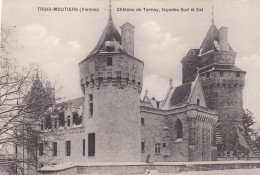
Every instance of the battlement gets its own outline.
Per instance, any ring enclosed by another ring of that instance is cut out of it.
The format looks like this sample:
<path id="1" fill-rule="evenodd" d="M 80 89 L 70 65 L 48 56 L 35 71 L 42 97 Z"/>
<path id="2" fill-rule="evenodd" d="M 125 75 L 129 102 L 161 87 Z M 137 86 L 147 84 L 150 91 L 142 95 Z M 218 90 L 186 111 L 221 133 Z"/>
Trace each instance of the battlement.
<path id="1" fill-rule="evenodd" d="M 141 78 L 137 78 L 139 79 L 137 81 L 136 78 L 132 76 L 132 78 L 127 77 L 123 77 L 119 75 L 115 77 L 110 77 L 98 76 L 94 78 L 89 80 L 85 80 L 85 82 L 81 82 L 81 87 L 84 94 L 85 94 L 85 88 L 92 88 L 101 89 L 106 87 L 107 86 L 114 86 L 118 88 L 122 89 L 126 88 L 131 87 L 137 90 L 138 93 L 140 94 L 142 90 L 142 83 Z"/>
<path id="2" fill-rule="evenodd" d="M 91 57 L 85 60 L 79 64 L 80 71 L 81 87 L 84 94 L 85 92 L 85 88 L 89 88 L 102 89 L 108 86 L 114 86 L 118 88 L 123 89 L 129 87 L 136 89 L 138 93 L 141 93 L 143 83 L 143 62 L 133 57 L 126 54 L 99 54 Z"/>
<path id="3" fill-rule="evenodd" d="M 201 75 L 201 79 L 203 87 L 204 86 L 210 86 L 222 88 L 239 88 L 243 89 L 245 84 L 244 75 L 244 73 L 236 72 L 226 72 L 216 71 L 214 72 L 207 72 Z M 207 74 L 211 73 L 210 74 L 210 75 Z"/>
<path id="4" fill-rule="evenodd" d="M 235 62 L 236 52 L 228 51 L 213 51 L 213 50 L 211 51 L 206 53 L 202 55 L 201 56 L 201 62 L 200 66 L 203 67 L 204 67 L 211 64 L 218 64 L 231 65 L 235 65 Z"/>

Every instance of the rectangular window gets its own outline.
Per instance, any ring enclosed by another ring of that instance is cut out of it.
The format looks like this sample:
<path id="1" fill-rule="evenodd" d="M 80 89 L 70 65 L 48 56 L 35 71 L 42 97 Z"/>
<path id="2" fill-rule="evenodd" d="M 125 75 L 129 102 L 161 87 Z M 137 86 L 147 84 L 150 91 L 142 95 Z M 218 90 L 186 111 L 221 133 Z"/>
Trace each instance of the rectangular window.
<path id="1" fill-rule="evenodd" d="M 59 126 L 60 126 L 64 127 L 65 125 L 65 116 L 64 112 L 60 112 L 62 113 L 59 113 Z"/>
<path id="2" fill-rule="evenodd" d="M 42 119 L 41 122 L 40 126 L 41 130 L 44 130 L 44 121 Z"/>
<path id="3" fill-rule="evenodd" d="M 144 126 L 145 124 L 145 119 L 143 118 L 141 118 L 141 125 Z"/>
<path id="4" fill-rule="evenodd" d="M 236 72 L 236 77 L 240 77 L 240 72 Z"/>
<path id="5" fill-rule="evenodd" d="M 94 156 L 95 154 L 95 133 L 92 133 L 88 134 L 88 156 Z"/>
<path id="6" fill-rule="evenodd" d="M 107 57 L 107 66 L 112 66 L 113 62 L 112 57 Z"/>
<path id="7" fill-rule="evenodd" d="M 57 156 L 57 142 L 53 142 L 53 156 Z"/>
<path id="8" fill-rule="evenodd" d="M 129 79 L 129 73 L 126 73 L 126 79 Z"/>
<path id="9" fill-rule="evenodd" d="M 93 94 L 89 94 L 89 115 L 92 116 L 93 116 Z"/>
<path id="10" fill-rule="evenodd" d="M 224 74 L 223 71 L 220 71 L 220 75 L 222 78 Z"/>
<path id="11" fill-rule="evenodd" d="M 141 150 L 143 154 L 145 151 L 145 142 L 141 142 Z"/>
<path id="12" fill-rule="evenodd" d="M 39 143 L 39 149 L 38 147 L 39 151 L 39 156 L 43 156 L 43 143 Z"/>
<path id="13" fill-rule="evenodd" d="M 70 116 L 71 115 L 67 116 L 67 126 L 70 126 Z"/>
<path id="14" fill-rule="evenodd" d="M 54 128 L 56 129 L 58 126 L 58 119 L 56 118 L 54 118 Z"/>
<path id="15" fill-rule="evenodd" d="M 210 76 L 210 72 L 207 72 L 206 74 L 206 78 L 209 78 Z"/>
<path id="16" fill-rule="evenodd" d="M 83 152 L 83 156 L 85 156 L 85 139 L 83 139 L 83 146 L 82 144 Z"/>
<path id="17" fill-rule="evenodd" d="M 155 152 L 156 154 L 160 154 L 160 143 L 156 142 L 158 143 L 155 143 Z"/>
<path id="18" fill-rule="evenodd" d="M 166 143 L 163 143 L 163 147 L 165 148 L 166 147 Z"/>
<path id="19" fill-rule="evenodd" d="M 65 147 L 66 153 L 65 154 L 66 156 L 70 156 L 71 154 L 71 141 L 66 141 L 65 143 Z"/>

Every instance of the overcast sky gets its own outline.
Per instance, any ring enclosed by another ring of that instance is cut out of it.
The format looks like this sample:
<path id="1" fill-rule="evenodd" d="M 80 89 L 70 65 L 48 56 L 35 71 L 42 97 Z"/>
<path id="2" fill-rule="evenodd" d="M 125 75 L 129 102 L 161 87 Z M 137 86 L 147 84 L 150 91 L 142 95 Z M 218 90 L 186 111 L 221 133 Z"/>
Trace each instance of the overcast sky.
<path id="1" fill-rule="evenodd" d="M 78 63 L 84 59 L 95 46 L 100 36 L 106 25 L 108 18 L 108 0 L 62 0 L 3 0 L 2 5 L 2 23 L 6 26 L 15 26 L 14 33 L 15 42 L 12 47 L 12 57 L 16 58 L 19 64 L 26 67 L 32 63 L 36 63 L 40 64 L 51 80 L 56 81 L 58 87 L 62 87 L 61 95 L 69 99 L 71 99 L 82 96 L 79 84 L 79 78 Z M 145 0 L 125 1 L 118 1 L 112 1 L 112 14 L 114 22 L 120 32 L 120 26 L 127 22 L 129 22 L 135 26 L 135 56 L 144 62 L 144 84 L 143 91 L 148 88 L 150 97 L 155 97 L 159 100 L 163 99 L 169 86 L 169 79 L 173 78 L 175 86 L 181 84 L 181 60 L 186 54 L 190 48 L 199 48 L 211 24 L 211 0 L 187 0 L 149 1 Z M 252 0 L 219 0 L 214 2 L 214 18 L 217 28 L 224 26 L 229 27 L 228 39 L 231 46 L 237 53 L 236 61 L 236 65 L 247 72 L 246 77 L 246 85 L 244 89 L 244 108 L 251 110 L 260 124 L 260 112 L 259 108 L 260 104 L 260 29 L 260 2 Z M 62 12 L 38 11 L 38 7 L 56 7 L 89 8 L 87 7 L 99 8 L 100 12 L 94 12 L 64 11 Z M 203 8 L 203 12 L 145 12 L 142 8 L 191 8 Z M 117 11 L 117 8 L 141 8 L 142 12 L 127 12 Z"/>

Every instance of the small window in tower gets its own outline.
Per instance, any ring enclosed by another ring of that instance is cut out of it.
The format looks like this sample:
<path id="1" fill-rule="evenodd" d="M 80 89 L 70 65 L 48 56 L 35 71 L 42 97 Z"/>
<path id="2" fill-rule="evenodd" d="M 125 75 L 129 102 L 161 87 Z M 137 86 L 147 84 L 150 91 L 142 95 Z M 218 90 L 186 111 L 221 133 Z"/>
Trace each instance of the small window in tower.
<path id="1" fill-rule="evenodd" d="M 141 152 L 144 153 L 145 151 L 145 142 L 141 142 Z"/>
<path id="2" fill-rule="evenodd" d="M 240 77 L 240 72 L 236 72 L 236 77 Z"/>
<path id="3" fill-rule="evenodd" d="M 155 152 L 156 154 L 160 154 L 160 143 L 156 142 L 155 145 Z"/>
<path id="4" fill-rule="evenodd" d="M 200 106 L 200 99 L 197 99 L 197 105 Z"/>
<path id="5" fill-rule="evenodd" d="M 93 116 L 93 94 L 89 94 L 89 115 L 92 116 Z"/>
<path id="6" fill-rule="evenodd" d="M 66 141 L 65 143 L 65 147 L 66 153 L 65 151 L 65 156 L 70 156 L 71 154 L 71 141 Z"/>
<path id="7" fill-rule="evenodd" d="M 227 157 L 230 157 L 230 151 L 227 151 Z"/>
<path id="8" fill-rule="evenodd" d="M 57 142 L 53 142 L 53 156 L 57 156 Z"/>
<path id="9" fill-rule="evenodd" d="M 166 143 L 163 143 L 163 147 L 165 148 L 166 147 Z"/>
<path id="10" fill-rule="evenodd" d="M 220 76 L 223 77 L 224 73 L 223 71 L 220 71 Z"/>
<path id="11" fill-rule="evenodd" d="M 39 156 L 43 156 L 43 143 L 39 143 L 38 147 L 39 151 Z"/>
<path id="12" fill-rule="evenodd" d="M 85 155 L 85 140 L 84 138 L 82 143 L 83 143 L 82 147 L 83 151 L 83 153 L 82 153 L 84 157 Z"/>
<path id="13" fill-rule="evenodd" d="M 70 116 L 71 115 L 67 116 L 67 126 L 70 126 L 70 119 L 71 121 Z"/>
<path id="14" fill-rule="evenodd" d="M 210 72 L 207 72 L 206 74 L 206 78 L 209 78 L 210 76 Z"/>
<path id="15" fill-rule="evenodd" d="M 88 134 L 88 156 L 94 156 L 95 154 L 95 133 L 92 133 Z"/>
<path id="16" fill-rule="evenodd" d="M 113 61 L 112 57 L 107 57 L 107 66 L 112 66 L 113 65 Z"/>
<path id="17" fill-rule="evenodd" d="M 143 118 L 141 118 L 141 125 L 144 126 L 145 124 L 145 119 Z"/>

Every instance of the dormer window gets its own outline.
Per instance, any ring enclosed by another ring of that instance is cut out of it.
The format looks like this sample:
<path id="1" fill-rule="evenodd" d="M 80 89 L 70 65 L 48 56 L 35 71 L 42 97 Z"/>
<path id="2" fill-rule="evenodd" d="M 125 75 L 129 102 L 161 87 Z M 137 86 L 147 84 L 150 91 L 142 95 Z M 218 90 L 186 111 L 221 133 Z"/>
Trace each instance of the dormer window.
<path id="1" fill-rule="evenodd" d="M 200 99 L 197 99 L 197 105 L 200 106 Z"/>
<path id="2" fill-rule="evenodd" d="M 113 62 L 112 57 L 107 57 L 107 66 L 112 66 Z"/>

